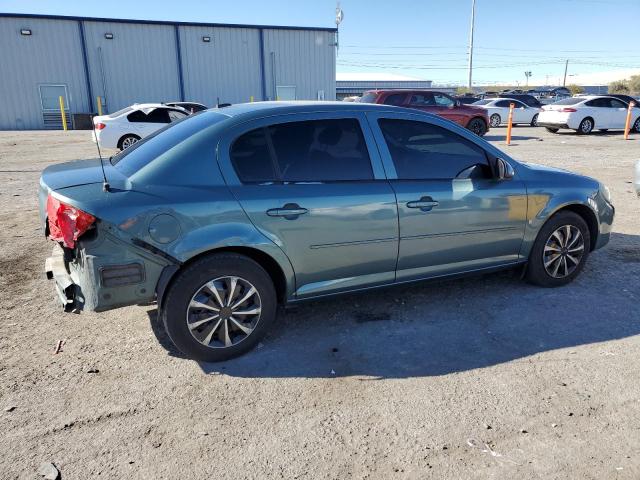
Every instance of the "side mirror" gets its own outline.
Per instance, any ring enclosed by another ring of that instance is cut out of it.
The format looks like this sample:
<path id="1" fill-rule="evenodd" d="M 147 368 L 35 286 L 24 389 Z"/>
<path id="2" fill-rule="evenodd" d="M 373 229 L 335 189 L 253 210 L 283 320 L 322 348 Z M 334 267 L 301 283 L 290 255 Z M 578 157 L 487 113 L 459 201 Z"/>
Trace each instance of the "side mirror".
<path id="1" fill-rule="evenodd" d="M 512 166 L 502 158 L 496 158 L 495 165 L 496 179 L 501 180 L 507 180 L 513 178 L 515 174 L 515 172 Z"/>

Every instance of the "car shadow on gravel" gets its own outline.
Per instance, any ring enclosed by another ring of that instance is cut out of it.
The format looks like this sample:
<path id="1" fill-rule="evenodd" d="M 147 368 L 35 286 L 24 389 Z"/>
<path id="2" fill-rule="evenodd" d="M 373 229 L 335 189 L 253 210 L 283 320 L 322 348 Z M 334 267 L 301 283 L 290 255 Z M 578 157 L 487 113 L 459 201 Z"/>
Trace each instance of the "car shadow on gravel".
<path id="1" fill-rule="evenodd" d="M 570 349 L 581 345 L 620 339 L 640 334 L 640 316 L 637 309 L 637 293 L 640 289 L 640 236 L 613 234 L 609 245 L 591 255 L 583 273 L 571 285 L 553 289 L 538 288 L 520 280 L 518 270 L 456 280 L 400 286 L 325 300 L 298 304 L 281 313 L 271 332 L 253 351 L 230 361 L 212 364 L 200 363 L 203 372 L 241 377 L 281 378 L 286 377 L 313 378 L 355 376 L 364 380 L 444 375 L 521 359 L 542 352 L 559 349 Z M 151 325 L 158 339 L 171 355 L 185 358 L 173 346 L 151 310 Z"/>
<path id="2" fill-rule="evenodd" d="M 483 138 L 488 141 L 502 141 L 506 140 L 506 131 L 504 135 L 485 135 Z M 512 135 L 511 139 L 512 141 L 533 140 L 540 140 L 540 137 L 528 136 L 516 135 Z"/>

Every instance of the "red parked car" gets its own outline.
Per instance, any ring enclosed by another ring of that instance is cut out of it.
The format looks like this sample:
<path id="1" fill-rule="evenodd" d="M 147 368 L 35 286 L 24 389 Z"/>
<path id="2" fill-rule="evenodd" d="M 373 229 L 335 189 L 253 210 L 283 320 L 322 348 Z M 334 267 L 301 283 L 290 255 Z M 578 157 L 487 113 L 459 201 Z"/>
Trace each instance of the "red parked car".
<path id="1" fill-rule="evenodd" d="M 489 120 L 485 109 L 463 104 L 445 93 L 428 90 L 395 90 L 371 90 L 364 93 L 359 102 L 391 105 L 417 109 L 432 113 L 452 121 L 470 130 L 481 137 L 489 130 Z"/>

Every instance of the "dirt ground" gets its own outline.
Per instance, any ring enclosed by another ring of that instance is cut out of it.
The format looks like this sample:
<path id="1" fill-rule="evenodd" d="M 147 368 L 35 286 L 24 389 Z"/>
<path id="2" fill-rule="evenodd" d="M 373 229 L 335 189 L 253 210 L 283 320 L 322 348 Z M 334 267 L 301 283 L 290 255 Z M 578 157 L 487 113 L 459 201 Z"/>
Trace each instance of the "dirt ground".
<path id="1" fill-rule="evenodd" d="M 522 479 L 640 479 L 640 201 L 632 190 L 633 163 L 640 158 L 640 135 L 625 143 L 618 132 L 582 137 L 571 134 L 554 135 L 530 127 L 514 129 L 514 144 L 504 149 L 521 160 L 562 167 L 598 178 L 610 187 L 617 210 L 611 244 L 592 255 L 582 275 L 570 286 L 549 290 L 529 286 L 512 273 L 400 287 L 299 305 L 281 314 L 275 328 L 255 351 L 228 363 L 203 365 L 183 358 L 171 346 L 156 319 L 155 307 L 131 307 L 100 314 L 64 314 L 54 301 L 53 285 L 44 278 L 43 263 L 51 248 L 39 228 L 36 192 L 40 172 L 47 164 L 97 156 L 87 132 L 0 132 L 0 478 L 35 478 L 42 462 L 54 462 L 65 479 L 110 478 L 280 478 L 339 479 L 353 478 Z M 504 129 L 493 129 L 487 139 L 503 145 Z M 61 353 L 53 354 L 59 340 L 65 340 Z"/>

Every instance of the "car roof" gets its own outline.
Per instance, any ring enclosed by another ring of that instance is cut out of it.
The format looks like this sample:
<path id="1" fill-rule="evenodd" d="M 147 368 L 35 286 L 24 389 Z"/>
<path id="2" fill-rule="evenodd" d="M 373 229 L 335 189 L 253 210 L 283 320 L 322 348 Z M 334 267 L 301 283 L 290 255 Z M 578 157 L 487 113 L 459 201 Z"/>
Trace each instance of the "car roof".
<path id="1" fill-rule="evenodd" d="M 395 111 L 404 111 L 415 114 L 433 117 L 434 115 L 415 109 L 410 109 L 388 105 L 353 102 L 329 101 L 266 101 L 259 102 L 236 104 L 226 107 L 215 109 L 215 112 L 230 117 L 248 117 L 255 118 L 278 114 L 324 112 L 338 112 Z"/>

